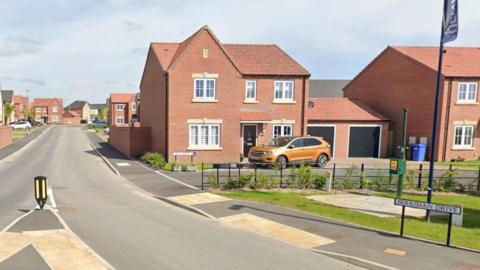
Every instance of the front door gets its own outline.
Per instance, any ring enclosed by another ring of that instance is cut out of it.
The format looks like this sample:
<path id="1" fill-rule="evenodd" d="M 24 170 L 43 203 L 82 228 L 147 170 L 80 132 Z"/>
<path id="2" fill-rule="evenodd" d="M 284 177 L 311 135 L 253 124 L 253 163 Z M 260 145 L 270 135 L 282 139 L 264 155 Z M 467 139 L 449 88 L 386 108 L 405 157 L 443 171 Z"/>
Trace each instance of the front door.
<path id="1" fill-rule="evenodd" d="M 257 130 L 257 126 L 255 125 L 244 125 L 243 128 L 243 153 L 245 157 L 247 157 L 249 152 L 250 148 L 256 145 Z"/>

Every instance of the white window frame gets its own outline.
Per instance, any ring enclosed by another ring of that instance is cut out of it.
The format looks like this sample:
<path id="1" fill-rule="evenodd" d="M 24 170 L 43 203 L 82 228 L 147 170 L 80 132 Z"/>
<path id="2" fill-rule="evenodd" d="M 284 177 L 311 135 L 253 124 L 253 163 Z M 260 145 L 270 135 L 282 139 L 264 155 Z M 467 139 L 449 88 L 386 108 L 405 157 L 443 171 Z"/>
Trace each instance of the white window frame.
<path id="1" fill-rule="evenodd" d="M 115 118 L 115 123 L 118 124 L 125 124 L 125 120 L 123 116 L 119 116 Z M 122 120 L 123 121 L 119 122 L 120 118 Z"/>
<path id="2" fill-rule="evenodd" d="M 221 142 L 221 124 L 189 124 L 189 138 L 188 136 L 189 142 L 189 149 L 219 149 Z M 217 136 L 214 136 L 212 130 L 217 127 L 218 132 Z M 196 134 L 191 133 L 195 128 L 197 129 Z M 206 130 L 206 134 L 202 132 Z"/>
<path id="3" fill-rule="evenodd" d="M 118 112 L 123 112 L 125 109 L 125 104 L 115 104 L 115 110 Z M 121 110 L 120 108 L 121 106 Z"/>
<path id="4" fill-rule="evenodd" d="M 54 122 L 58 122 L 60 120 L 58 115 L 52 115 L 51 117 L 51 121 Z"/>
<path id="5" fill-rule="evenodd" d="M 274 83 L 274 93 L 273 98 L 274 96 L 274 101 L 293 101 L 294 99 L 295 89 L 295 85 L 293 80 L 275 80 Z M 291 84 L 292 90 L 291 97 L 287 98 L 286 96 L 287 90 L 287 84 Z M 277 84 L 281 86 L 280 91 L 280 97 L 277 97 Z"/>
<path id="6" fill-rule="evenodd" d="M 457 102 L 460 103 L 476 103 L 477 99 L 478 87 L 478 83 L 474 82 L 459 82 L 457 92 Z M 465 98 L 461 99 L 460 94 L 460 90 L 463 85 L 465 85 Z M 471 90 L 472 92 L 472 87 L 474 87 L 473 92 L 474 90 L 474 96 L 471 100 L 469 97 Z"/>
<path id="7" fill-rule="evenodd" d="M 37 113 L 41 113 L 42 112 L 42 108 L 40 107 L 35 107 L 35 112 Z"/>
<path id="8" fill-rule="evenodd" d="M 52 106 L 52 112 L 54 113 L 58 112 L 58 106 Z"/>
<path id="9" fill-rule="evenodd" d="M 136 111 L 137 105 L 136 107 L 136 103 L 132 103 L 132 111 Z"/>
<path id="10" fill-rule="evenodd" d="M 216 79 L 208 78 L 196 78 L 194 79 L 193 90 L 193 99 L 196 100 L 215 100 L 216 98 Z M 213 81 L 213 96 L 209 97 L 207 97 L 207 82 L 209 81 Z M 201 96 L 197 96 L 197 91 L 196 84 L 197 86 L 197 81 L 203 81 L 203 95 Z"/>
<path id="11" fill-rule="evenodd" d="M 256 101 L 257 99 L 257 94 L 256 81 L 254 80 L 247 80 L 245 84 L 245 101 Z M 253 97 L 249 97 L 249 90 L 253 90 Z M 249 83 L 253 83 L 253 89 L 249 89 Z"/>
<path id="12" fill-rule="evenodd" d="M 272 138 L 287 136 L 293 136 L 293 124 L 274 124 L 272 127 Z M 280 127 L 280 135 L 278 136 L 275 135 L 275 129 L 276 127 Z M 289 127 L 290 129 L 290 133 L 288 134 L 286 134 L 285 129 L 285 127 Z"/>
<path id="13" fill-rule="evenodd" d="M 466 149 L 473 148 L 473 142 L 474 138 L 475 126 L 473 125 L 455 125 L 454 127 L 453 140 L 453 147 L 457 149 Z M 467 129 L 471 129 L 470 140 L 470 144 L 466 144 L 465 142 L 466 138 L 466 131 Z M 461 131 L 460 143 L 458 145 L 457 142 L 457 129 L 460 129 Z"/>

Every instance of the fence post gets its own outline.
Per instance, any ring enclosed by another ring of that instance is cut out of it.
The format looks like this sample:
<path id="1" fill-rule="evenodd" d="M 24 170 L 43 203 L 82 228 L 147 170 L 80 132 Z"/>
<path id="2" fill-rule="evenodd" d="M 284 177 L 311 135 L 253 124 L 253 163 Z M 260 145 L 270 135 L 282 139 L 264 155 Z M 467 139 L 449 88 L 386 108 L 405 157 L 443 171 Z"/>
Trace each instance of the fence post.
<path id="1" fill-rule="evenodd" d="M 254 168 L 254 180 L 256 184 L 257 182 L 257 163 L 255 163 Z"/>
<path id="2" fill-rule="evenodd" d="M 360 182 L 360 189 L 363 189 L 364 173 L 364 163 L 362 163 L 361 166 Z"/>
<path id="3" fill-rule="evenodd" d="M 477 191 L 479 191 L 480 193 L 480 165 L 479 167 L 477 179 Z"/>
<path id="4" fill-rule="evenodd" d="M 422 182 L 422 178 L 423 164 L 420 164 L 419 166 L 419 170 L 418 181 L 417 188 L 420 189 L 421 187 Z"/>
<path id="5" fill-rule="evenodd" d="M 220 188 L 219 183 L 220 176 L 219 173 L 219 167 L 221 166 L 217 166 L 217 188 Z"/>
<path id="6" fill-rule="evenodd" d="M 238 170 L 238 186 L 236 187 L 240 187 L 241 185 L 241 164 L 239 163 L 237 164 Z"/>
<path id="7" fill-rule="evenodd" d="M 336 163 L 333 164 L 332 180 L 332 190 L 334 187 L 335 181 L 336 167 Z"/>
<path id="8" fill-rule="evenodd" d="M 228 169 L 228 179 L 230 182 L 231 178 L 231 163 L 228 163 L 229 168 Z"/>
<path id="9" fill-rule="evenodd" d="M 282 188 L 283 176 L 283 170 L 280 166 L 280 188 Z"/>
<path id="10" fill-rule="evenodd" d="M 201 166 L 201 189 L 204 190 L 204 164 L 202 161 Z"/>

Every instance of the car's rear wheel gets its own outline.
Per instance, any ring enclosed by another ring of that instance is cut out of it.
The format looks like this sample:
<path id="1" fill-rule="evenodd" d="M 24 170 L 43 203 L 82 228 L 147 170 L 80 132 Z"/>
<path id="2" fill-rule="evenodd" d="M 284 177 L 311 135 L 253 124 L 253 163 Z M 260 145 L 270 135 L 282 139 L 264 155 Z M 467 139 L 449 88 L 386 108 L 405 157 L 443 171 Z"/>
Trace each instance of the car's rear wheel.
<path id="1" fill-rule="evenodd" d="M 283 169 L 287 168 L 288 162 L 287 158 L 284 156 L 279 156 L 276 161 L 276 162 L 279 167 L 279 168 Z"/>
<path id="2" fill-rule="evenodd" d="M 318 167 L 322 168 L 326 166 L 328 162 L 328 156 L 326 154 L 322 153 L 322 155 L 321 153 L 317 159 L 317 163 L 316 161 Z"/>

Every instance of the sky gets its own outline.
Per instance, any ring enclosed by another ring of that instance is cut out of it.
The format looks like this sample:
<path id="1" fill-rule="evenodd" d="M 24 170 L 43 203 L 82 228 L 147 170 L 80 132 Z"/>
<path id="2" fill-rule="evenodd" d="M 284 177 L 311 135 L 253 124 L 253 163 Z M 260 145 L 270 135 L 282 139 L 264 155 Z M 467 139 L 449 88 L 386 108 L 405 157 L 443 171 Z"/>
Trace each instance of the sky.
<path id="1" fill-rule="evenodd" d="M 92 103 L 104 102 L 110 92 L 139 92 L 139 86 L 150 42 L 181 42 L 204 25 L 208 25 L 222 43 L 276 43 L 309 71 L 314 79 L 351 79 L 388 45 L 438 46 L 443 0 L 271 0 L 243 1 L 131 0 L 40 0 L 0 0 L 0 84 L 2 89 L 13 89 L 17 94 L 24 95 L 28 92 L 28 97 L 63 97 L 65 105 L 77 99 L 86 100 Z M 478 33 L 480 0 L 459 0 L 459 16 L 460 30 L 458 40 L 447 44 L 451 46 L 480 46 L 480 37 Z"/>

